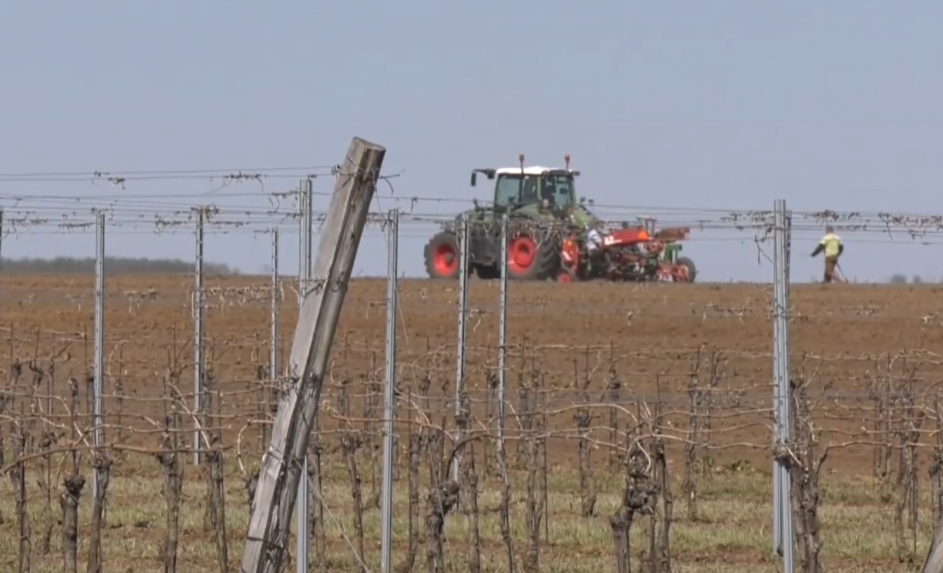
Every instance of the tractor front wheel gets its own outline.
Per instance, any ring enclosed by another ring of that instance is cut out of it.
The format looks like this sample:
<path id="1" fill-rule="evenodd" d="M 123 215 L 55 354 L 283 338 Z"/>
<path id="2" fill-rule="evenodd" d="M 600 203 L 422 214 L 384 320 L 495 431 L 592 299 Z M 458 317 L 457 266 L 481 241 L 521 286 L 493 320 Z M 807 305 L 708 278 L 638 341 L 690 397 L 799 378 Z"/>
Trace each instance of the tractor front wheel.
<path id="1" fill-rule="evenodd" d="M 444 231 L 432 237 L 425 247 L 424 254 L 426 270 L 429 278 L 452 279 L 457 279 L 460 273 L 460 253 L 457 238 L 454 234 Z"/>

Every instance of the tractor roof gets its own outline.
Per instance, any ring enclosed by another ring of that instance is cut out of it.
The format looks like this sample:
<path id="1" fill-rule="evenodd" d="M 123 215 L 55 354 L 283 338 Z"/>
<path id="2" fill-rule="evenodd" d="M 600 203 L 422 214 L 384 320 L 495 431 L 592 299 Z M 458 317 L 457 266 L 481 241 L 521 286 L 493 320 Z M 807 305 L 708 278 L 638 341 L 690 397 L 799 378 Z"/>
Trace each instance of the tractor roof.
<path id="1" fill-rule="evenodd" d="M 564 168 L 540 166 L 528 166 L 523 168 L 519 167 L 504 167 L 496 169 L 495 173 L 499 175 L 519 175 L 522 171 L 526 175 L 540 175 L 553 172 L 557 174 L 570 173 L 578 176 L 578 171 L 564 169 Z"/>

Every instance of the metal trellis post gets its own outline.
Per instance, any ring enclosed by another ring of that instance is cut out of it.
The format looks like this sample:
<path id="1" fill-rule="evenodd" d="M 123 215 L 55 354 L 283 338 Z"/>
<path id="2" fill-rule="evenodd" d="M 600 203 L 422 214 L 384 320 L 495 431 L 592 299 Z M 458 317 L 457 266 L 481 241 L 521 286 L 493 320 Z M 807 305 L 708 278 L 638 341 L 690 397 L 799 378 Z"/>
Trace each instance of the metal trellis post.
<path id="1" fill-rule="evenodd" d="M 381 573 L 392 573 L 392 514 L 394 443 L 394 430 L 396 379 L 396 325 L 398 294 L 397 288 L 398 262 L 398 237 L 399 211 L 394 209 L 390 213 L 388 224 L 388 259 L 386 337 L 386 367 L 385 378 L 383 430 L 383 455 L 381 503 Z"/>
<path id="2" fill-rule="evenodd" d="M 278 227 L 273 227 L 271 237 L 271 266 L 270 297 L 270 333 L 269 366 L 269 387 L 263 391 L 267 401 L 271 400 L 269 406 L 271 410 L 271 405 L 277 403 L 281 396 L 281 391 L 279 369 L 280 355 L 279 334 L 280 330 L 279 317 L 279 306 L 281 298 L 281 292 L 279 288 L 279 252 L 280 240 Z M 263 437 L 266 432 L 263 428 Z"/>
<path id="3" fill-rule="evenodd" d="M 790 331 L 789 319 L 790 309 L 789 297 L 790 291 L 791 226 L 791 214 L 787 211 L 786 202 L 782 200 L 781 208 L 783 223 L 783 228 L 780 252 L 782 261 L 782 284 L 781 297 L 782 301 L 781 336 L 780 344 L 782 357 L 780 365 L 782 371 L 781 380 L 781 421 L 780 428 L 783 443 L 792 443 L 791 422 L 791 381 L 789 365 Z M 782 530 L 784 553 L 784 572 L 791 573 L 795 570 L 793 515 L 791 508 L 792 486 L 791 478 L 787 469 L 783 468 L 782 504 L 783 510 L 783 523 Z"/>
<path id="4" fill-rule="evenodd" d="M 497 445 L 500 455 L 504 452 L 505 440 L 505 429 L 506 421 L 505 417 L 507 353 L 507 298 L 508 276 L 508 249 L 509 217 L 507 213 L 502 216 L 501 227 L 500 283 L 499 318 L 498 393 L 497 397 L 498 419 L 498 441 Z"/>
<path id="5" fill-rule="evenodd" d="M 312 214 L 312 181 L 309 177 L 301 181 L 300 192 L 301 220 L 299 274 L 299 309 L 302 307 L 309 293 L 311 276 L 313 219 Z M 310 520 L 308 456 L 306 452 L 302 460 L 302 471 L 298 486 L 296 502 L 296 573 L 308 573 L 309 568 L 310 542 Z"/>
<path id="6" fill-rule="evenodd" d="M 197 209 L 197 215 L 195 237 L 195 284 L 193 302 L 194 339 L 194 357 L 193 361 L 194 369 L 194 410 L 193 461 L 194 465 L 199 465 L 202 457 L 200 452 L 202 440 L 201 436 L 202 432 L 201 421 L 205 419 L 202 411 L 203 405 L 204 377 L 203 350 L 204 328 L 203 320 L 204 316 L 204 286 L 203 279 L 205 210 L 202 206 Z"/>
<path id="7" fill-rule="evenodd" d="M 4 216 L 4 212 L 2 208 L 0 208 L 0 269 L 2 269 L 2 252 L 3 238 Z"/>
<path id="8" fill-rule="evenodd" d="M 460 222 L 459 237 L 459 257 L 458 318 L 457 353 L 457 366 L 455 386 L 455 416 L 461 415 L 462 403 L 461 397 L 464 391 L 466 360 L 467 310 L 468 259 L 469 241 L 469 221 L 463 216 Z M 454 456 L 451 468 L 451 476 L 453 481 L 458 481 L 459 469 L 462 455 L 460 449 L 458 454 Z M 457 429 L 456 436 L 456 443 L 463 437 Z"/>
<path id="9" fill-rule="evenodd" d="M 773 293 L 773 370 L 773 400 L 772 404 L 773 424 L 772 441 L 774 449 L 779 443 L 781 438 L 781 419 L 779 410 L 780 400 L 780 374 L 778 349 L 781 336 L 779 314 L 780 291 L 782 287 L 778 270 L 778 255 L 777 250 L 779 239 L 779 200 L 774 202 Z M 773 553 L 782 555 L 782 474 L 779 463 L 774 457 L 772 461 L 773 487 L 772 507 L 773 513 L 772 519 Z"/>
<path id="10" fill-rule="evenodd" d="M 280 298 L 279 283 L 279 228 L 272 228 L 271 263 L 270 327 L 270 360 L 269 377 L 272 384 L 279 378 L 279 302 Z"/>
<path id="11" fill-rule="evenodd" d="M 789 421 L 790 413 L 790 386 L 788 362 L 788 343 L 789 335 L 788 312 L 788 293 L 789 221 L 784 200 L 776 200 L 774 208 L 774 337 L 773 343 L 774 401 L 774 446 L 787 445 L 790 439 Z M 786 465 L 776 460 L 774 467 L 774 497 L 773 501 L 774 517 L 773 529 L 774 535 L 774 549 L 783 557 L 783 570 L 789 573 L 794 572 L 794 548 L 792 514 L 790 502 L 791 492 L 791 481 Z"/>
<path id="12" fill-rule="evenodd" d="M 104 410 L 103 401 L 104 363 L 104 288 L 105 260 L 105 214 L 100 212 L 96 217 L 96 251 L 95 276 L 94 342 L 94 372 L 93 389 L 94 393 L 93 408 L 93 443 L 97 449 L 103 445 L 103 416 Z M 96 464 L 92 482 L 93 500 L 99 500 L 100 472 Z"/>

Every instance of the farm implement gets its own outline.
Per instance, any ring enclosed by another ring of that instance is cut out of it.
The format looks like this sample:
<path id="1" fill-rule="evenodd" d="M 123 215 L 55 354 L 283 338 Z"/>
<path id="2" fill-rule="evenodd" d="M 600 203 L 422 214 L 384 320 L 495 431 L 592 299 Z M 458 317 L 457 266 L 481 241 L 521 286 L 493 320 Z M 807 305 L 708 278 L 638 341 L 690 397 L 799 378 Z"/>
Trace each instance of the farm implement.
<path id="1" fill-rule="evenodd" d="M 642 225 L 637 227 L 624 226 L 605 235 L 598 250 L 594 252 L 588 251 L 584 234 L 578 230 L 574 230 L 562 241 L 561 256 L 561 266 L 555 279 L 560 282 L 571 282 L 579 280 L 598 279 L 623 281 L 693 282 L 696 276 L 696 268 L 690 258 L 680 256 L 681 246 L 677 241 L 686 239 L 690 230 L 686 228 L 665 229 L 661 231 L 654 231 L 654 219 L 644 219 Z"/>
<path id="2" fill-rule="evenodd" d="M 470 186 L 476 186 L 479 174 L 494 182 L 493 202 L 484 207 L 475 200 L 473 209 L 460 214 L 429 240 L 424 249 L 425 267 L 430 278 L 458 278 L 460 261 L 458 234 L 462 220 L 467 221 L 469 234 L 468 269 L 484 279 L 500 278 L 501 222 L 505 213 L 509 215 L 508 244 L 508 278 L 518 280 L 555 280 L 563 282 L 578 280 L 653 281 L 693 282 L 696 273 L 692 260 L 680 256 L 680 242 L 688 237 L 689 228 L 655 230 L 654 219 L 641 219 L 636 227 L 624 222 L 621 229 L 608 230 L 586 207 L 584 199 L 576 200 L 575 179 L 581 173 L 570 168 L 570 157 L 565 155 L 565 167 L 524 166 L 524 156 L 520 155 L 518 167 L 473 169 Z M 592 252 L 587 249 L 586 227 L 596 228 L 604 234 L 601 248 Z"/>

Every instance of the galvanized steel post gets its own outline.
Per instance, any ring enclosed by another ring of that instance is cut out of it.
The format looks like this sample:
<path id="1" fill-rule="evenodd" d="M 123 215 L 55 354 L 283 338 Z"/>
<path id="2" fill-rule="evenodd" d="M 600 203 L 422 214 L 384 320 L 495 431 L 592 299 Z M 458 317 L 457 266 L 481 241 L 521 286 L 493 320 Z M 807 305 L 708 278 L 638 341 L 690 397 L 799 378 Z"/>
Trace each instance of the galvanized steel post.
<path id="1" fill-rule="evenodd" d="M 105 284 L 104 280 L 105 270 L 105 215 L 102 211 L 96 214 L 96 239 L 95 284 L 94 330 L 93 428 L 93 442 L 97 450 L 104 443 L 103 428 L 103 417 L 104 411 L 103 396 L 104 374 L 104 294 Z M 93 500 L 99 500 L 100 472 L 96 464 L 92 482 Z"/>
<path id="2" fill-rule="evenodd" d="M 392 573 L 392 511 L 394 448 L 394 431 L 396 379 L 396 326 L 398 294 L 398 237 L 399 211 L 394 209 L 390 213 L 387 230 L 388 240 L 387 312 L 386 323 L 386 355 L 383 430 L 383 460 L 381 488 L 381 573 Z"/>
<path id="3" fill-rule="evenodd" d="M 455 399 L 455 412 L 456 418 L 461 414 L 462 404 L 462 395 L 464 391 L 466 360 L 467 310 L 467 287 L 469 266 L 468 262 L 469 240 L 469 222 L 464 215 L 460 222 L 458 242 L 459 246 L 458 328 L 457 341 L 457 361 Z M 460 450 L 453 458 L 451 469 L 451 476 L 454 481 L 458 481 L 459 469 L 462 455 Z M 462 438 L 460 430 L 456 430 L 456 442 Z"/>
<path id="4" fill-rule="evenodd" d="M 309 177 L 301 181 L 300 194 L 301 218 L 299 251 L 299 310 L 309 294 L 311 273 L 313 220 L 312 213 L 312 181 Z M 303 458 L 301 476 L 298 487 L 296 502 L 296 573 L 308 573 L 309 567 L 308 559 L 310 554 L 310 522 L 308 457 L 307 452 Z"/>
<path id="5" fill-rule="evenodd" d="M 501 227 L 500 283 L 499 320 L 498 391 L 497 399 L 498 415 L 498 446 L 500 456 L 504 451 L 506 417 L 505 413 L 506 391 L 507 349 L 507 305 L 509 216 L 506 212 L 502 218 Z"/>
<path id="6" fill-rule="evenodd" d="M 195 235 L 195 283 L 193 301 L 194 340 L 194 357 L 193 361 L 194 373 L 194 390 L 193 405 L 194 422 L 193 445 L 193 465 L 199 465 L 201 461 L 200 450 L 202 446 L 202 422 L 205 418 L 202 411 L 203 405 L 204 378 L 203 351 L 204 326 L 203 322 L 204 312 L 204 284 L 203 280 L 205 207 L 200 206 L 197 210 L 197 215 Z"/>
<path id="7" fill-rule="evenodd" d="M 279 229 L 276 227 L 272 229 L 271 244 L 270 319 L 270 364 L 269 373 L 270 383 L 274 384 L 279 376 L 279 303 L 280 299 L 279 282 Z"/>
<path id="8" fill-rule="evenodd" d="M 790 440 L 790 412 L 789 343 L 788 298 L 789 284 L 789 253 L 790 218 L 787 214 L 785 200 L 776 200 L 774 207 L 774 304 L 773 359 L 774 388 L 773 397 L 774 421 L 774 446 L 786 445 Z M 787 466 L 776 460 L 774 466 L 773 526 L 774 548 L 783 557 L 783 570 L 789 573 L 794 572 L 794 547 L 792 514 L 790 501 L 791 493 L 791 481 Z"/>

